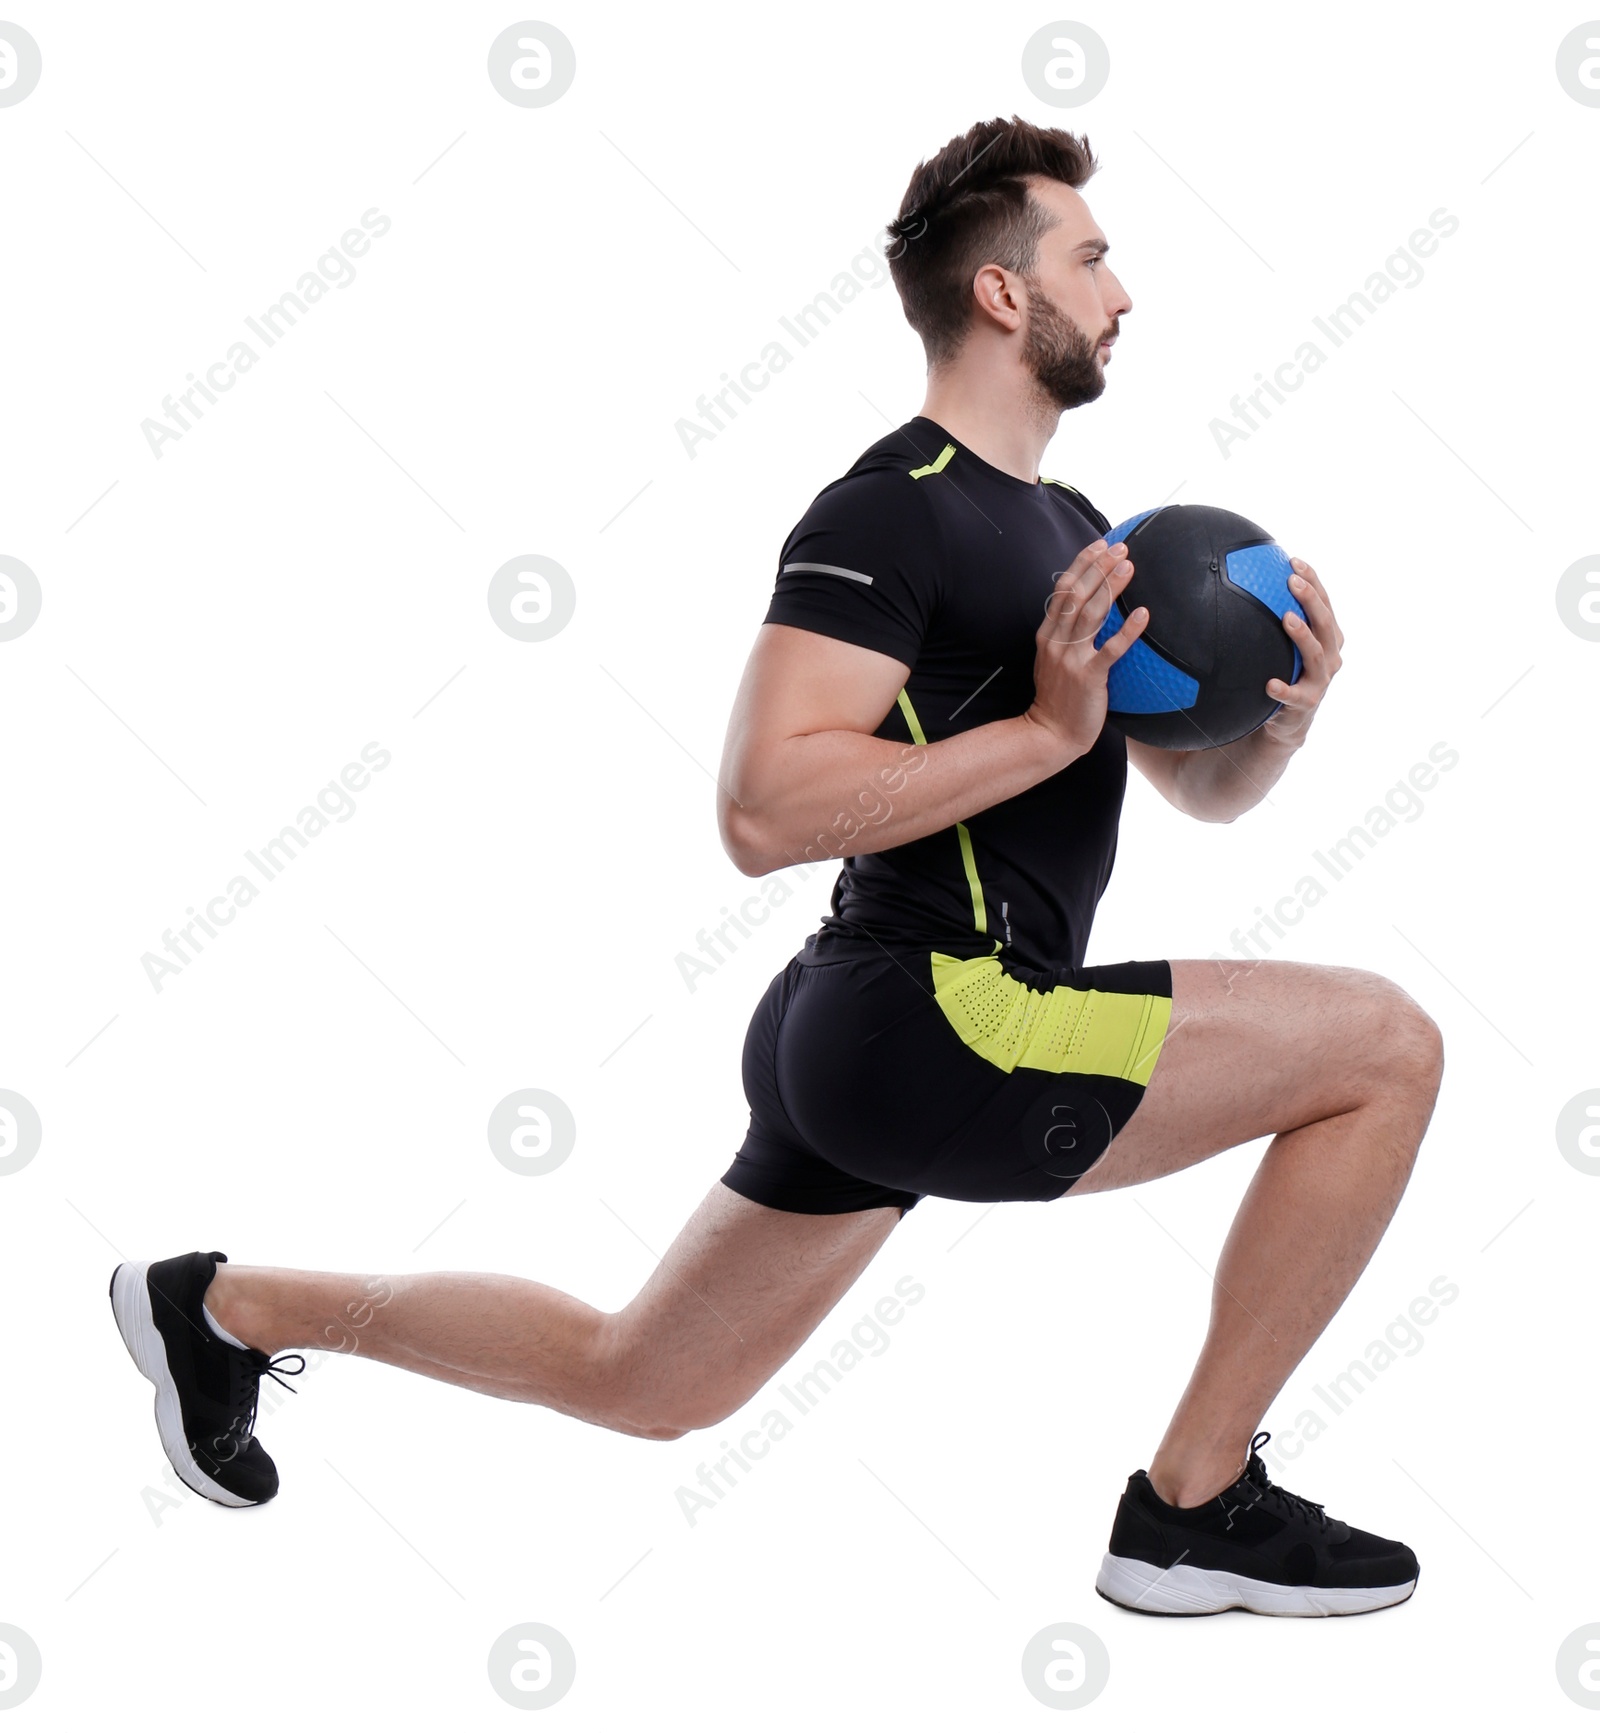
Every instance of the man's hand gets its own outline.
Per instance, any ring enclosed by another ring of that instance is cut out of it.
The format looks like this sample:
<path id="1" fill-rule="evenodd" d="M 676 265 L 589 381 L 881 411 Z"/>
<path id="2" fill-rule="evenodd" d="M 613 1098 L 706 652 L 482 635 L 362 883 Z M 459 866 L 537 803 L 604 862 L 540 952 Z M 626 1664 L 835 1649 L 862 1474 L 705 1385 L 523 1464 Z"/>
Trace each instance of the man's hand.
<path id="1" fill-rule="evenodd" d="M 1108 708 L 1107 681 L 1109 670 L 1141 634 L 1150 617 L 1147 608 L 1136 608 L 1120 629 L 1097 651 L 1093 642 L 1114 601 L 1127 586 L 1134 570 L 1122 541 L 1108 548 L 1102 539 L 1084 547 L 1067 570 L 1059 574 L 1036 637 L 1035 698 L 1025 714 L 1027 720 L 1050 731 L 1065 754 L 1064 764 L 1087 753 L 1102 732 Z"/>
<path id="2" fill-rule="evenodd" d="M 1308 617 L 1304 623 L 1291 610 L 1284 613 L 1283 624 L 1303 658 L 1301 676 L 1290 686 L 1275 679 L 1267 682 L 1266 693 L 1284 706 L 1263 725 L 1262 732 L 1276 744 L 1296 748 L 1303 742 L 1314 714 L 1326 694 L 1331 680 L 1342 665 L 1340 653 L 1344 640 L 1326 592 L 1314 569 L 1298 558 L 1291 558 L 1292 572 L 1289 581 L 1291 591 Z"/>

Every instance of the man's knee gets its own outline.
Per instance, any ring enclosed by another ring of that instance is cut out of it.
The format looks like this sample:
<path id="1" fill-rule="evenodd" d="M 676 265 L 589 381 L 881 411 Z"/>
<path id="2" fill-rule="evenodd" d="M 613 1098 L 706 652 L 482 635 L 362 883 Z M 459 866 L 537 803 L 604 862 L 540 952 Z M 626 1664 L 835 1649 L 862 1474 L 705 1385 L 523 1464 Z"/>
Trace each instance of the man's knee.
<path id="1" fill-rule="evenodd" d="M 604 1408 L 610 1429 L 653 1441 L 673 1441 L 690 1432 L 715 1426 L 740 1407 L 747 1396 L 704 1387 L 670 1387 L 663 1381 L 659 1345 L 643 1338 L 641 1331 L 617 1315 L 603 1345 L 604 1365 L 600 1380 L 605 1391 Z"/>
<path id="2" fill-rule="evenodd" d="M 688 1435 L 689 1427 L 657 1423 L 639 1426 L 619 1424 L 612 1428 L 630 1435 L 652 1441 L 674 1441 Z"/>
<path id="3" fill-rule="evenodd" d="M 1383 977 L 1373 977 L 1382 986 L 1378 999 L 1377 1054 L 1388 1079 L 1433 1104 L 1443 1077 L 1444 1051 L 1442 1032 L 1432 1017 L 1402 988 Z"/>
<path id="4" fill-rule="evenodd" d="M 618 1412 L 611 1429 L 652 1441 L 675 1441 L 695 1430 L 702 1430 L 716 1425 L 736 1408 L 702 1411 L 681 1401 L 646 1398 L 629 1404 Z"/>
<path id="5" fill-rule="evenodd" d="M 670 1392 L 647 1387 L 636 1393 L 629 1403 L 630 1416 L 639 1428 L 639 1435 L 659 1440 L 676 1440 L 689 1432 L 716 1427 L 741 1408 L 753 1392 L 742 1388 L 736 1391 L 687 1389 Z"/>
<path id="6" fill-rule="evenodd" d="M 676 1441 L 694 1429 L 667 1403 L 623 1397 L 609 1402 L 592 1416 L 595 1420 L 609 1429 L 630 1436 L 652 1441 Z"/>

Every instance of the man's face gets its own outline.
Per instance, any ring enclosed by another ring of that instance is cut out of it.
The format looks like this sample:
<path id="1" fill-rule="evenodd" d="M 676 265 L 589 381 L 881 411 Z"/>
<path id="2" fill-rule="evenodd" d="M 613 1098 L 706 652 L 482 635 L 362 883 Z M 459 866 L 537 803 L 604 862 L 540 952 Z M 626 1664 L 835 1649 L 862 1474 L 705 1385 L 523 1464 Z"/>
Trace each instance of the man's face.
<path id="1" fill-rule="evenodd" d="M 1107 341 L 1118 336 L 1120 316 L 1131 308 L 1131 301 L 1104 259 L 1108 244 L 1079 193 L 1059 182 L 1036 177 L 1029 181 L 1033 198 L 1059 219 L 1038 244 L 1034 270 L 1022 278 L 1027 295 L 1023 358 L 1047 400 L 1062 412 L 1096 399 L 1105 389 L 1105 366 L 1111 352 Z"/>

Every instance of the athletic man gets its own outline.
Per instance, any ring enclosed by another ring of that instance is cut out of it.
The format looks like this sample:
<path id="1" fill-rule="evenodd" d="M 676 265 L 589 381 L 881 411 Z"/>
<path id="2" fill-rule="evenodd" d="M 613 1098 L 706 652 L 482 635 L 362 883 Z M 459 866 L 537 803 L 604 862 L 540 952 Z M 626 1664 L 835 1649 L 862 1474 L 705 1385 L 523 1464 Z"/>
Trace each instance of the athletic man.
<path id="1" fill-rule="evenodd" d="M 1352 1613 L 1404 1601 L 1418 1579 L 1415 1555 L 1271 1484 L 1258 1450 L 1257 1422 L 1363 1270 L 1405 1187 L 1442 1075 L 1439 1030 L 1403 991 L 1372 973 L 1279 961 L 1083 964 L 1092 918 L 1112 866 L 1128 759 L 1185 815 L 1227 823 L 1262 799 L 1300 745 L 1339 665 L 1342 634 L 1317 574 L 1298 560 L 1291 586 L 1310 623 L 1285 615 L 1304 669 L 1266 725 L 1229 746 L 1175 753 L 1143 747 L 1107 724 L 1106 672 L 1147 623 L 1141 609 L 1098 651 L 1092 640 L 1132 569 L 1087 498 L 1037 472 L 1062 411 L 1096 399 L 1129 302 L 1080 190 L 1097 166 L 1085 139 L 1000 119 L 976 126 L 917 169 L 890 233 L 893 279 L 930 363 L 923 411 L 872 446 L 815 500 L 784 545 L 774 593 L 734 705 L 720 781 L 722 839 L 742 872 L 759 876 L 804 858 L 843 858 L 829 918 L 770 986 L 751 1023 L 742 1062 L 752 1121 L 744 1144 L 636 1298 L 615 1315 L 521 1278 L 448 1274 L 372 1279 L 230 1265 L 213 1252 L 118 1268 L 111 1295 L 124 1340 L 153 1384 L 162 1443 L 186 1483 L 224 1505 L 264 1502 L 278 1479 L 253 1430 L 260 1376 L 294 1371 L 290 1350 L 331 1343 L 415 1372 L 651 1439 L 717 1425 L 751 1398 L 816 1328 L 923 1194 L 975 1201 L 1044 1200 L 1142 1183 L 1249 1140 L 1273 1137 L 1221 1252 L 1205 1346 L 1148 1469 L 1129 1478 L 1096 1586 L 1116 1603 L 1150 1612 Z"/>

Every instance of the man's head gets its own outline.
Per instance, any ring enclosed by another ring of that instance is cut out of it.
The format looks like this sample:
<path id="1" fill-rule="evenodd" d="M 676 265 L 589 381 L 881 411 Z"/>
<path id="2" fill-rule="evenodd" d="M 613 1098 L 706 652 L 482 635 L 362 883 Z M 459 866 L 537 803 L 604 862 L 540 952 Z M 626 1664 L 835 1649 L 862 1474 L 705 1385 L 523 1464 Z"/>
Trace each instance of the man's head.
<path id="1" fill-rule="evenodd" d="M 1048 409 L 1064 410 L 1097 398 L 1105 388 L 1103 340 L 1114 339 L 1131 301 L 1103 260 L 1108 247 L 1079 190 L 1099 167 L 1087 140 L 1061 130 L 1038 128 L 1016 117 L 979 123 L 916 169 L 890 231 L 886 256 L 908 321 L 923 340 L 931 375 L 960 365 L 1003 366 L 1019 358 Z"/>

